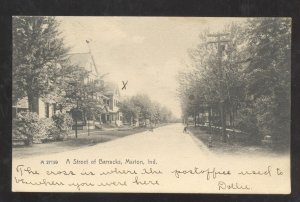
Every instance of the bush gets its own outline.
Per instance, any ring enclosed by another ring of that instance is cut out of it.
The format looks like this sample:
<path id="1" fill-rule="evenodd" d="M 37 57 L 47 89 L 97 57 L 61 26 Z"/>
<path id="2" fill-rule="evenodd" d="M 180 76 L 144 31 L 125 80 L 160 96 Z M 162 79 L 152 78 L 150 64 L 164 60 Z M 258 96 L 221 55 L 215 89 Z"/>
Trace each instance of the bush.
<path id="1" fill-rule="evenodd" d="M 31 145 L 33 142 L 34 136 L 39 135 L 40 135 L 39 120 L 39 118 L 37 114 L 36 113 L 26 112 L 22 112 L 18 114 L 17 113 L 17 117 L 15 121 L 15 125 L 14 129 L 13 138 L 17 138 L 20 139 L 24 138 L 25 140 L 25 144 L 27 145 Z"/>
<path id="2" fill-rule="evenodd" d="M 52 116 L 52 121 L 53 119 L 54 124 L 59 131 L 65 133 L 63 132 L 68 132 L 72 127 L 73 123 L 73 119 L 72 118 L 69 114 L 63 113 L 58 113 Z"/>
<path id="3" fill-rule="evenodd" d="M 45 142 L 51 140 L 59 140 L 60 138 L 60 131 L 55 125 L 55 124 L 51 118 L 44 118 L 40 119 L 40 128 L 39 126 L 40 131 L 40 135 L 35 137 L 38 140 L 42 140 L 40 141 Z"/>
<path id="4" fill-rule="evenodd" d="M 240 130 L 249 134 L 253 139 L 260 140 L 261 138 L 258 131 L 256 114 L 254 113 L 252 109 L 248 107 L 243 107 L 245 108 L 240 109 L 238 118 L 236 121 L 236 128 Z"/>
<path id="5" fill-rule="evenodd" d="M 59 132 L 53 122 L 52 119 L 46 118 L 44 118 L 40 119 L 37 114 L 38 113 L 26 112 L 22 112 L 17 115 L 17 119 L 14 122 L 13 138 L 17 139 L 19 138 L 20 139 L 24 138 L 25 143 L 26 145 L 30 145 L 35 141 L 41 141 L 42 139 L 46 139 L 50 136 L 55 136 L 59 135 Z"/>

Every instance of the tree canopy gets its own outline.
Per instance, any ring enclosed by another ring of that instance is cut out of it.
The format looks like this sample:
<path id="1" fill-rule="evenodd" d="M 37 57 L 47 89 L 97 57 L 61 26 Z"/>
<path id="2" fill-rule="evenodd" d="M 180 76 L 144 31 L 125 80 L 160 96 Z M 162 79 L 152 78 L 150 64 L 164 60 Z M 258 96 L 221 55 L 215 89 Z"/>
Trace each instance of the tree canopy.
<path id="1" fill-rule="evenodd" d="M 121 103 L 120 109 L 122 112 L 125 119 L 128 123 L 132 123 L 133 120 L 138 120 L 142 122 L 146 120 L 149 120 L 154 123 L 168 122 L 173 121 L 174 118 L 172 112 L 165 107 L 160 105 L 159 103 L 151 100 L 148 95 L 142 94 L 137 94 L 137 95 L 123 99 Z"/>
<path id="2" fill-rule="evenodd" d="M 30 111 L 36 112 L 37 110 L 35 103 L 38 96 L 51 95 L 55 95 L 60 93 L 61 81 L 63 78 L 67 63 L 67 57 L 68 50 L 65 46 L 58 30 L 59 24 L 54 17 L 16 16 L 18 17 L 13 17 L 13 69 L 13 100 L 14 102 L 26 96 L 28 97 L 29 107 Z"/>
<path id="3" fill-rule="evenodd" d="M 224 100 L 226 107 L 226 114 L 232 118 L 230 127 L 235 127 L 256 136 L 265 135 L 271 135 L 279 139 L 285 138 L 289 137 L 290 109 L 290 82 L 291 20 L 287 18 L 250 18 L 246 23 L 240 24 L 232 24 L 225 27 L 223 33 L 227 35 L 220 39 L 225 42 L 220 43 L 221 49 L 221 56 L 220 60 L 217 44 L 212 44 L 209 29 L 200 34 L 200 43 L 189 51 L 192 66 L 192 70 L 178 73 L 178 78 L 179 84 L 178 95 L 181 100 L 182 111 L 185 117 L 200 113 L 203 103 L 212 107 L 217 114 L 219 114 L 218 103 Z M 193 100 L 189 99 L 190 94 L 194 96 Z"/>

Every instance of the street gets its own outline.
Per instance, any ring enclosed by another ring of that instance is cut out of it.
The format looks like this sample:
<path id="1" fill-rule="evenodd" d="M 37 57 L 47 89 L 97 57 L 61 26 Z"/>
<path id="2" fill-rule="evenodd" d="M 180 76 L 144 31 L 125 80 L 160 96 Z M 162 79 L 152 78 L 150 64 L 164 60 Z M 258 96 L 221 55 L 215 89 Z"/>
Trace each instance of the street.
<path id="1" fill-rule="evenodd" d="M 288 192 L 289 174 L 289 160 L 288 156 L 284 157 L 248 156 L 243 156 L 216 155 L 210 152 L 206 146 L 191 134 L 183 133 L 183 124 L 172 124 L 155 129 L 153 132 L 147 131 L 111 141 L 80 149 L 49 155 L 44 155 L 30 158 L 13 160 L 13 168 L 18 165 L 30 165 L 32 170 L 37 168 L 43 171 L 51 169 L 55 170 L 60 169 L 67 170 L 71 169 L 75 172 L 80 172 L 83 170 L 96 172 L 100 170 L 127 169 L 143 170 L 144 169 L 153 169 L 161 171 L 163 175 L 153 175 L 149 176 L 141 175 L 137 176 L 148 177 L 152 181 L 159 179 L 160 186 L 143 186 L 143 188 L 133 186 L 112 188 L 107 187 L 95 188 L 90 188 L 78 187 L 77 191 L 110 191 L 133 192 L 137 191 L 146 192 L 180 192 L 187 193 L 191 192 L 202 193 L 240 193 L 240 189 L 233 189 L 222 188 L 226 181 L 232 182 L 238 182 L 242 185 L 251 187 L 246 192 L 258 193 L 267 192 Z M 241 172 L 252 171 L 259 173 L 267 173 L 266 175 L 232 176 L 211 175 L 199 176 L 188 175 L 199 168 L 203 170 L 212 169 L 211 173 L 218 172 L 230 172 L 230 175 Z M 124 179 L 132 181 L 132 177 L 127 179 L 124 175 L 105 176 L 105 179 L 111 180 Z M 53 186 L 48 186 L 46 190 L 57 191 L 75 191 L 72 188 L 60 189 Z M 40 191 L 41 187 L 34 186 L 27 188 L 23 186 L 22 190 Z M 279 176 L 275 172 L 278 167 L 284 174 Z M 13 179 L 14 190 L 18 190 L 20 184 L 16 184 Z M 81 181 L 89 177 L 94 180 L 98 179 L 92 176 L 88 176 L 84 178 L 77 178 Z M 89 164 L 93 159 L 98 160 L 94 166 Z M 13 176 L 18 176 L 19 174 L 15 168 L 13 171 Z M 51 176 L 51 180 L 55 179 L 59 176 Z M 65 180 L 74 180 L 74 177 Z"/>
<path id="2" fill-rule="evenodd" d="M 190 134 L 186 134 L 182 132 L 183 128 L 182 124 L 174 124 L 166 126 L 157 128 L 152 132 L 148 131 L 142 132 L 109 142 L 105 143 L 98 144 L 87 148 L 78 149 L 57 154 L 54 156 L 73 156 L 80 157 L 83 153 L 87 153 L 91 155 L 101 153 L 101 157 L 103 155 L 107 156 L 114 155 L 122 155 L 125 157 L 131 156 L 137 158 L 142 158 L 151 156 L 154 157 L 158 156 L 165 157 L 170 160 L 170 157 L 174 157 L 176 159 L 182 159 L 180 158 L 188 159 L 193 157 L 188 154 L 194 153 L 193 154 L 198 157 L 207 158 L 207 155 L 211 155 L 209 151 L 205 145 L 197 139 Z M 172 156 L 166 155 L 162 154 L 172 154 Z M 86 135 L 85 133 L 80 135 Z M 46 155 L 47 157 L 52 155 Z M 40 158 L 41 156 L 36 157 Z"/>

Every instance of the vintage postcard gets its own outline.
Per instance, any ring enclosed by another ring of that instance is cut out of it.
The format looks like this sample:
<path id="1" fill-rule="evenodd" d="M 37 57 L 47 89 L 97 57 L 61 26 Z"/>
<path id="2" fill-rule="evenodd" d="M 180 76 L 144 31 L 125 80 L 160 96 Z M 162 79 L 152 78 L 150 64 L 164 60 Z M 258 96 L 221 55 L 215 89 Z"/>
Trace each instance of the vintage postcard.
<path id="1" fill-rule="evenodd" d="M 13 68 L 12 192 L 118 192 L 141 193 L 198 193 L 287 194 L 291 193 L 290 166 L 291 38 L 291 18 L 273 18 L 141 17 L 14 16 L 12 20 L 13 46 Z"/>

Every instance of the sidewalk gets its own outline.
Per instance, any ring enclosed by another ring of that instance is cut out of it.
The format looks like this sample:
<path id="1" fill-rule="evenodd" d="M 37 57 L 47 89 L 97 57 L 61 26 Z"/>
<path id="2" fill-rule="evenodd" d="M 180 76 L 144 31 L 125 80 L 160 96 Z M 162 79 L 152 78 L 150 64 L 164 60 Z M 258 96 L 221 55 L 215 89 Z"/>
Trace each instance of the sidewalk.
<path id="1" fill-rule="evenodd" d="M 75 133 L 74 131 L 66 137 L 63 141 L 51 142 L 39 144 L 34 144 L 30 147 L 23 146 L 19 147 L 13 147 L 12 154 L 14 158 L 24 158 L 42 155 L 47 154 L 51 154 L 63 152 L 71 150 L 76 150 L 81 148 L 88 147 L 101 143 L 110 141 L 127 136 L 133 135 L 133 134 L 145 131 L 145 129 L 134 129 L 132 130 L 126 130 L 122 131 L 114 130 L 93 130 L 89 131 L 89 136 L 87 131 L 85 130 L 78 131 L 78 136 L 79 137 L 75 138 Z"/>
<path id="2" fill-rule="evenodd" d="M 223 142 L 220 134 L 208 134 L 206 131 L 202 130 L 198 127 L 191 126 L 190 128 L 189 126 L 189 130 L 193 135 L 193 136 L 202 142 L 207 146 L 210 151 L 216 154 L 235 155 L 267 155 L 271 156 L 284 155 L 287 153 L 285 152 L 277 152 L 272 150 L 271 148 L 247 142 L 246 140 L 242 141 L 238 138 L 234 139 L 228 139 L 227 142 Z M 210 148 L 208 147 L 209 143 L 209 140 L 210 136 L 212 141 L 211 144 L 212 145 Z"/>

